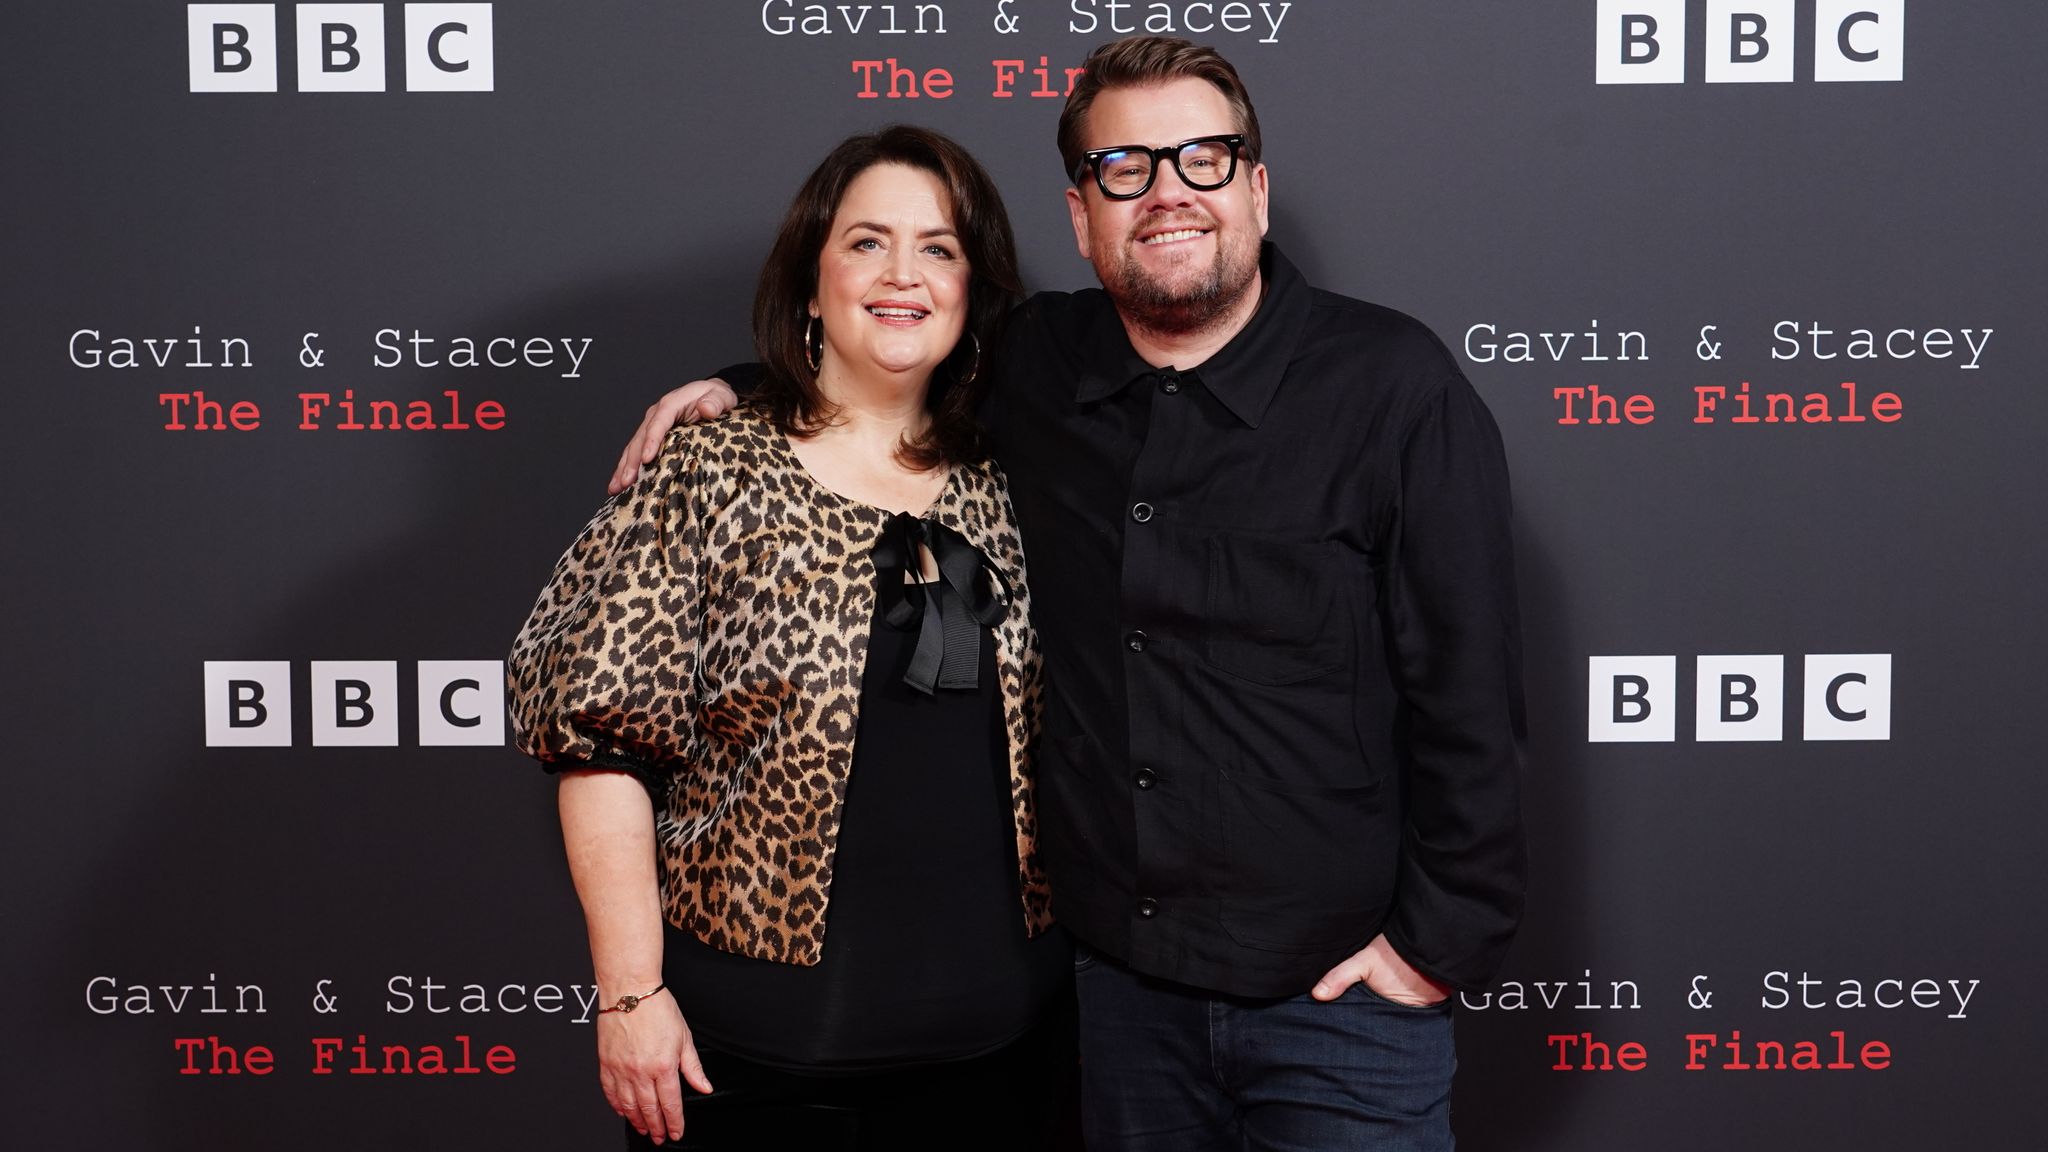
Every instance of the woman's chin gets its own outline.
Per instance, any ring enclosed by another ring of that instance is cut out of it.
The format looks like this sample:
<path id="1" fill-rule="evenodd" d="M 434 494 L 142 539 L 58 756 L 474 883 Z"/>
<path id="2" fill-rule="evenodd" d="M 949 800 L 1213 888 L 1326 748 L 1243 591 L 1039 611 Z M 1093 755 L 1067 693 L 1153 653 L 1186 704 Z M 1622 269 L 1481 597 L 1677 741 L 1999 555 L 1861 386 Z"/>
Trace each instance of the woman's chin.
<path id="1" fill-rule="evenodd" d="M 876 373 L 892 376 L 908 375 L 922 379 L 928 377 L 941 358 L 930 354 L 925 348 L 912 349 L 875 349 L 866 359 L 865 368 Z"/>

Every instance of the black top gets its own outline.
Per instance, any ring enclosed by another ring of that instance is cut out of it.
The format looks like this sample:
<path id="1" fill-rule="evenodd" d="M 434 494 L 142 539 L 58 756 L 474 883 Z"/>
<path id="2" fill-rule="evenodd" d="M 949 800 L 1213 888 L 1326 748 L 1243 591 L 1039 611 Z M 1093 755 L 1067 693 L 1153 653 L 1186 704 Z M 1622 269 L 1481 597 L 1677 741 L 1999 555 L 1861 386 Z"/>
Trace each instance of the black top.
<path id="1" fill-rule="evenodd" d="M 861 688 L 858 727 L 834 863 L 822 960 L 815 967 L 776 963 L 722 952 L 671 926 L 665 934 L 664 975 L 699 1043 L 758 1062 L 805 1071 L 862 1071 L 971 1057 L 999 1047 L 1041 1019 L 1071 973 L 1069 939 L 1057 930 L 1027 941 L 1020 908 L 1014 828 L 992 631 L 981 625 L 969 651 L 979 666 L 971 688 L 938 687 L 930 694 L 905 682 L 920 637 L 921 612 L 903 629 L 887 624 L 888 600 L 879 598 Z M 961 616 L 959 600 L 947 587 L 944 615 Z M 913 607 L 923 607 L 923 593 L 913 591 Z"/>
<path id="2" fill-rule="evenodd" d="M 1520 656 L 1505 457 L 1493 419 L 1440 342 L 1412 317 L 1313 288 L 1270 243 L 1261 257 L 1266 294 L 1250 324 L 1197 369 L 1157 371 L 1138 357 L 1104 292 L 1039 293 L 1013 318 L 998 393 L 984 414 L 1025 543 L 1050 692 L 1039 775 L 1041 841 L 1058 918 L 1070 931 L 1147 974 L 1242 995 L 1295 995 L 1380 931 L 1417 968 L 1448 984 L 1474 988 L 1492 979 L 1519 918 L 1525 861 L 1519 816 Z"/>
<path id="3" fill-rule="evenodd" d="M 1264 297 L 1247 327 L 1196 369 L 1155 369 L 1139 358 L 1104 292 L 1038 293 L 1015 312 L 983 418 L 1008 482 L 1026 554 L 1049 687 L 1038 775 L 1040 838 L 1058 920 L 1075 935 L 1148 975 L 1246 996 L 1293 996 L 1382 931 L 1404 959 L 1441 982 L 1472 990 L 1492 980 L 1520 918 L 1525 862 L 1519 807 L 1518 746 L 1523 731 L 1519 635 L 1505 458 L 1496 425 L 1444 345 L 1410 316 L 1311 287 L 1273 244 L 1264 245 Z M 744 386 L 758 371 L 738 365 L 720 373 Z"/>

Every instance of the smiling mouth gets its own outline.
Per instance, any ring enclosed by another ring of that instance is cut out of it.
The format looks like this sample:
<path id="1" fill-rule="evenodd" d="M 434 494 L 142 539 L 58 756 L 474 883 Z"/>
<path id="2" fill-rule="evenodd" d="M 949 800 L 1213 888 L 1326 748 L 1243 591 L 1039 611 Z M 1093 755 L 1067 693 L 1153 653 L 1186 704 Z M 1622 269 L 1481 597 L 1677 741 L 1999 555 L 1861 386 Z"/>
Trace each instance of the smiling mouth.
<path id="1" fill-rule="evenodd" d="M 930 314 L 929 310 L 904 305 L 867 305 L 865 311 L 881 320 L 902 323 L 920 321 Z"/>
<path id="2" fill-rule="evenodd" d="M 1184 241 L 1208 235 L 1210 229 L 1202 228 L 1184 228 L 1156 233 L 1141 238 L 1139 243 L 1150 246 L 1160 245 Z"/>

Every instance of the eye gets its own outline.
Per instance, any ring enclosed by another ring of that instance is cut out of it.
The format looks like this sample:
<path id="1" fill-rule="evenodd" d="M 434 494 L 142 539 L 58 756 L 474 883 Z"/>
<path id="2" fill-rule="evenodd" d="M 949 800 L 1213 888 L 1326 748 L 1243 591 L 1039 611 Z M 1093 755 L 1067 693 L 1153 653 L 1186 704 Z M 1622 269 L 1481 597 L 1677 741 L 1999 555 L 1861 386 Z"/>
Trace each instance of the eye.
<path id="1" fill-rule="evenodd" d="M 864 251 L 871 251 L 879 249 L 881 245 L 878 238 L 870 236 L 857 239 L 852 244 L 852 249 Z"/>
<path id="2" fill-rule="evenodd" d="M 944 245 L 935 243 L 926 246 L 925 251 L 929 254 L 941 259 L 950 260 L 954 258 L 954 253 Z"/>

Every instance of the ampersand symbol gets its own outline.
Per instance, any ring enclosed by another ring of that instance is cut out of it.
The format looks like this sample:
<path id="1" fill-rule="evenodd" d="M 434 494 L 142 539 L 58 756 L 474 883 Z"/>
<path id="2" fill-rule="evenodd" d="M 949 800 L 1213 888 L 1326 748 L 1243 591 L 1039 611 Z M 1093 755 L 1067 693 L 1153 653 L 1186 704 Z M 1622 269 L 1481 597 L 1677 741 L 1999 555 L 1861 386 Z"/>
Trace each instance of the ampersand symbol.
<path id="1" fill-rule="evenodd" d="M 302 339 L 302 349 L 299 359 L 302 367 L 315 368 L 322 366 L 324 361 L 324 352 L 314 348 L 311 343 L 321 335 L 316 332 L 308 332 Z"/>
<path id="2" fill-rule="evenodd" d="M 321 1014 L 334 1014 L 339 998 L 329 994 L 325 990 L 332 981 L 328 979 L 323 979 L 317 982 L 313 1002 L 314 1010 Z"/>
<path id="3" fill-rule="evenodd" d="M 998 34 L 1015 34 L 1019 29 L 1021 17 L 1008 15 L 1007 10 L 1012 0 L 999 0 L 997 6 L 998 10 L 993 22 L 993 27 Z"/>
<path id="4" fill-rule="evenodd" d="M 1709 335 L 1717 329 L 1718 325 L 1706 325 L 1700 331 L 1700 340 L 1696 348 L 1696 353 L 1699 359 L 1703 361 L 1717 360 L 1721 358 L 1721 344 L 1712 340 Z"/>
<path id="5" fill-rule="evenodd" d="M 1701 988 L 1702 982 L 1708 978 L 1703 975 L 1693 977 L 1691 990 L 1688 995 L 1688 1002 L 1690 1007 L 1696 1010 L 1710 1008 L 1712 1001 L 1712 993 Z"/>

